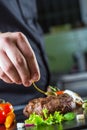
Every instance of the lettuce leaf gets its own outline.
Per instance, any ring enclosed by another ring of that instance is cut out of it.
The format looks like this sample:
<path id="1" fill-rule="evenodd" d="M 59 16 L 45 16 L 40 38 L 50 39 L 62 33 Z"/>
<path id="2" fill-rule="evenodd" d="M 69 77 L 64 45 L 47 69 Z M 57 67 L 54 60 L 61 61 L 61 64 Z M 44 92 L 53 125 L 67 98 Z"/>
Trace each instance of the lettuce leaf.
<path id="1" fill-rule="evenodd" d="M 68 120 L 67 121 L 75 119 L 76 116 L 75 113 L 71 112 L 69 112 L 64 115 L 64 120 Z"/>
<path id="2" fill-rule="evenodd" d="M 65 121 L 66 120 L 73 120 L 75 117 L 75 113 L 71 112 L 68 113 L 63 115 L 64 114 L 62 114 L 58 111 L 56 111 L 52 114 L 48 114 L 48 110 L 47 109 L 43 109 L 43 116 L 35 114 L 36 113 L 31 114 L 29 118 L 25 120 L 25 124 L 33 124 L 37 126 L 40 125 L 50 125 L 58 123 L 61 124 L 61 122 Z"/>

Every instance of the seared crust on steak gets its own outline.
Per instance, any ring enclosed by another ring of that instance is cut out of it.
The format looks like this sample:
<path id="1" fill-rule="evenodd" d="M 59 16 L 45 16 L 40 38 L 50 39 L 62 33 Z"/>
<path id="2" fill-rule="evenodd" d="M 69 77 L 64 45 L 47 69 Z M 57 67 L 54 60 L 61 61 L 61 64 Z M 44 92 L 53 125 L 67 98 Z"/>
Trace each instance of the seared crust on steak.
<path id="1" fill-rule="evenodd" d="M 55 95 L 48 96 L 44 98 L 39 98 L 31 100 L 26 106 L 23 111 L 24 115 L 28 117 L 29 117 L 29 115 L 35 112 L 35 113 L 39 115 L 43 115 L 43 111 L 41 111 L 45 108 L 47 109 L 49 114 L 52 113 L 54 113 L 56 111 L 60 111 L 62 113 L 66 113 L 72 111 L 73 108 L 72 107 L 73 102 L 74 104 L 73 99 L 73 98 L 67 94 L 66 93 L 59 95 L 55 96 Z"/>

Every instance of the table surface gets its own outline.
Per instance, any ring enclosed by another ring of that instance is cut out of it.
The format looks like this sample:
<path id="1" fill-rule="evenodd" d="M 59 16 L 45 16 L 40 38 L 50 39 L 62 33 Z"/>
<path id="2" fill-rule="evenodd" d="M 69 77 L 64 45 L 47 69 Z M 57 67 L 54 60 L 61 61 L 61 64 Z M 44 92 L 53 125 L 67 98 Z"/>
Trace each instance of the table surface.
<path id="1" fill-rule="evenodd" d="M 87 113 L 86 111 L 85 118 L 82 120 L 77 120 L 75 117 L 75 119 L 70 121 L 66 121 L 60 124 L 51 125 L 47 126 L 43 126 L 33 127 L 35 126 L 19 129 L 22 130 L 75 130 L 73 129 L 79 130 L 87 128 Z M 12 127 L 8 129 L 5 128 L 4 125 L 0 125 L 0 130 L 20 130 L 18 129 L 17 129 L 16 124 L 16 122 L 13 126 L 12 124 Z M 84 113 L 84 112 L 81 107 L 80 107 L 76 109 L 75 112 L 76 114 L 80 114 Z M 87 99 L 87 97 L 86 97 L 82 99 Z"/>
<path id="2" fill-rule="evenodd" d="M 29 127 L 25 129 L 28 130 L 75 130 L 73 129 L 80 130 L 86 128 L 87 128 L 87 118 L 84 120 L 82 120 L 78 122 L 75 120 L 65 122 L 59 125 L 59 124 L 47 126 L 31 127 L 29 129 Z"/>
<path id="3" fill-rule="evenodd" d="M 26 129 L 24 128 L 20 130 L 75 130 L 73 129 L 80 130 L 86 128 L 87 128 L 87 116 L 86 114 L 85 119 L 77 121 L 76 119 L 70 121 L 66 121 L 60 124 L 57 124 L 48 126 L 44 126 L 32 127 L 27 127 Z M 16 125 L 15 123 L 11 128 L 7 129 L 10 130 L 17 130 Z M 0 127 L 0 130 L 6 130 L 6 129 L 2 124 Z"/>

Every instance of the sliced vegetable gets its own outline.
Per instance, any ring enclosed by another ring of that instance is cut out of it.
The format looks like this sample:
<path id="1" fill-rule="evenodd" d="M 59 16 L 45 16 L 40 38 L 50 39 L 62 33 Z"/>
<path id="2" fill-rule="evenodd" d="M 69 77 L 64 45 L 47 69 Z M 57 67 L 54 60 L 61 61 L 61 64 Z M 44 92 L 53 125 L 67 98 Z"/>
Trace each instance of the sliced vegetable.
<path id="1" fill-rule="evenodd" d="M 28 123 L 27 125 L 27 123 L 23 126 L 28 127 L 34 126 L 34 124 L 30 124 Z"/>
<path id="2" fill-rule="evenodd" d="M 64 91 L 57 91 L 56 94 L 59 95 L 64 93 Z"/>
<path id="3" fill-rule="evenodd" d="M 59 89 L 59 88 L 54 86 L 53 88 L 53 86 L 49 86 L 50 89 L 52 94 L 57 95 L 63 94 L 65 92 Z"/>
<path id="4" fill-rule="evenodd" d="M 13 112 L 9 112 L 7 115 L 5 122 L 6 123 L 4 123 L 6 128 L 10 128 L 12 124 L 13 123 L 15 118 L 15 114 Z"/>

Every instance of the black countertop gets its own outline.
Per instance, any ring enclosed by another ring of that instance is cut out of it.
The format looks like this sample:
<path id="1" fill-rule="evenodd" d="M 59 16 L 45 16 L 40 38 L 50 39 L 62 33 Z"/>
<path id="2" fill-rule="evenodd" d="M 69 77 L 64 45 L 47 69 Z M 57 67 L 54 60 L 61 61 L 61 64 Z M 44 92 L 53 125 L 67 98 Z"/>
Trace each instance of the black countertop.
<path id="1" fill-rule="evenodd" d="M 60 124 L 51 125 L 47 126 L 41 126 L 35 127 L 37 126 L 33 127 L 35 126 L 20 129 L 17 129 L 16 124 L 16 123 L 10 128 L 8 130 L 74 130 L 75 129 L 76 130 L 87 129 L 87 111 L 85 114 L 85 118 L 81 120 L 77 120 L 76 118 L 73 120 L 69 121 L 65 121 Z M 75 111 L 76 114 L 80 114 L 84 113 L 83 109 L 80 107 L 78 107 Z M 5 125 L 0 125 L 0 130 L 7 130 L 4 126 Z M 21 118 L 20 114 L 18 115 L 19 117 L 17 118 Z M 85 98 L 83 99 L 87 99 L 87 97 Z M 22 120 L 21 122 L 23 122 Z"/>
<path id="2" fill-rule="evenodd" d="M 17 129 L 16 124 L 16 123 L 10 128 L 8 130 L 75 130 L 73 129 L 77 130 L 86 129 L 87 127 L 87 116 L 86 114 L 85 119 L 77 121 L 76 119 L 70 121 L 66 121 L 60 124 L 51 125 L 47 126 L 41 126 L 35 127 L 37 126 L 33 127 L 35 126 L 23 128 L 19 129 Z M 0 130 L 6 130 L 6 129 L 2 124 L 0 127 Z"/>

